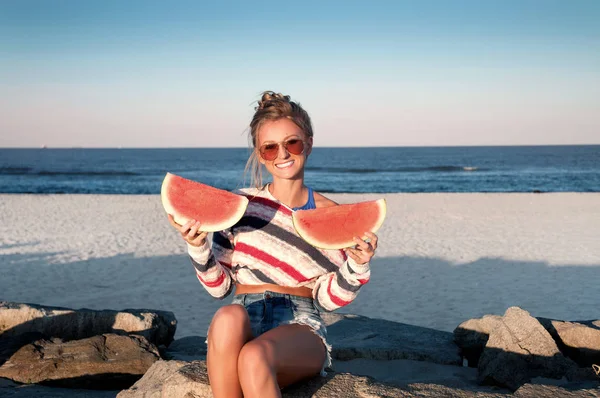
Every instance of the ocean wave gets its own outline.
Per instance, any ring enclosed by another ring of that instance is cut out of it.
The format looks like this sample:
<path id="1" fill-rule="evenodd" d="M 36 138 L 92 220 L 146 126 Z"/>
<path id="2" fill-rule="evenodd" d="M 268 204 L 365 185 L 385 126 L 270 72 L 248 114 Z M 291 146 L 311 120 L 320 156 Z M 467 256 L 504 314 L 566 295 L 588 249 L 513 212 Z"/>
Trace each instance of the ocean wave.
<path id="1" fill-rule="evenodd" d="M 360 168 L 349 168 L 327 167 L 315 167 L 307 166 L 306 171 L 329 172 L 360 174 L 377 173 L 387 173 L 391 172 L 398 173 L 408 173 L 431 172 L 468 172 L 481 171 L 482 169 L 472 166 L 440 166 L 418 167 L 404 167 L 388 169 Z"/>
<path id="2" fill-rule="evenodd" d="M 139 174 L 134 172 L 110 170 L 96 171 L 85 170 L 81 171 L 75 170 L 68 171 L 52 170 L 35 170 L 30 167 L 0 167 L 0 175 L 20 175 L 43 176 L 134 176 Z"/>

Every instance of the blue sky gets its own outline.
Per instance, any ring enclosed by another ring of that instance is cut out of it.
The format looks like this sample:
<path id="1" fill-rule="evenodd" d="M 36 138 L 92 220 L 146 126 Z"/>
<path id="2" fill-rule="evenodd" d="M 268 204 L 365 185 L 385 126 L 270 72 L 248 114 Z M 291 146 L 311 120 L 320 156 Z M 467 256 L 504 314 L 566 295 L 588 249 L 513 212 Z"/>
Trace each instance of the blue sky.
<path id="1" fill-rule="evenodd" d="M 377 1 L 282 2 L 29 1 L 0 1 L 0 146 L 169 147 L 247 146 L 246 131 L 259 92 L 269 89 L 291 95 L 305 107 L 313 119 L 316 146 L 358 146 L 600 144 L 600 0 L 552 1 Z"/>

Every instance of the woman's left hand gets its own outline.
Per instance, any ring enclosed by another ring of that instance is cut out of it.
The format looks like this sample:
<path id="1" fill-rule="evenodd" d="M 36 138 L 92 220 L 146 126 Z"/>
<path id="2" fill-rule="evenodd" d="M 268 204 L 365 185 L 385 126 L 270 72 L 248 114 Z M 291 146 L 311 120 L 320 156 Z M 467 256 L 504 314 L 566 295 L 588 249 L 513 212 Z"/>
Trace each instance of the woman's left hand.
<path id="1" fill-rule="evenodd" d="M 354 248 L 350 248 L 346 249 L 347 255 L 355 261 L 359 265 L 365 264 L 370 261 L 374 254 L 377 247 L 377 243 L 378 237 L 374 234 L 370 232 L 366 232 L 364 236 L 368 236 L 369 242 L 359 238 L 358 236 L 354 237 L 354 241 L 356 242 L 356 246 Z"/>

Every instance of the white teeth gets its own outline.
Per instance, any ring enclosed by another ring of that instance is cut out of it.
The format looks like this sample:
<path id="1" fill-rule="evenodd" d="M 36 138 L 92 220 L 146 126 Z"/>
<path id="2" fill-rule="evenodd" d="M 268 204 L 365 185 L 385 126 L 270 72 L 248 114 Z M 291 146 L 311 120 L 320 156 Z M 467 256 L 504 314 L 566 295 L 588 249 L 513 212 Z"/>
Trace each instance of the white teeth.
<path id="1" fill-rule="evenodd" d="M 293 161 L 290 161 L 285 163 L 279 164 L 277 164 L 276 167 L 279 168 L 285 168 L 291 166 L 293 163 Z"/>

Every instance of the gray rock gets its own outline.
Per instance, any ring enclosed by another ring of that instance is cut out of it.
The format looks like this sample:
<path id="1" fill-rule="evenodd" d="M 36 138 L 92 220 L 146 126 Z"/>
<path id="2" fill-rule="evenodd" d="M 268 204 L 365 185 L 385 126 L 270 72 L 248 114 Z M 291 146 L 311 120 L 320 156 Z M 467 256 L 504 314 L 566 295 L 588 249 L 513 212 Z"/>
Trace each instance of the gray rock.
<path id="1" fill-rule="evenodd" d="M 92 390 L 50 387 L 32 384 L 18 384 L 7 379 L 0 378 L 0 397 L 5 398 L 30 398 L 34 397 L 53 398 L 115 398 L 119 391 L 103 390 Z"/>
<path id="2" fill-rule="evenodd" d="M 7 338 L 31 332 L 36 332 L 48 337 L 56 337 L 66 340 L 76 340 L 106 333 L 133 334 L 139 335 L 156 345 L 168 345 L 172 342 L 176 329 L 177 322 L 172 312 L 141 309 L 127 309 L 122 311 L 81 309 L 75 310 L 66 308 L 7 302 L 0 302 L 0 337 Z"/>
<path id="3" fill-rule="evenodd" d="M 497 327 L 501 322 L 502 317 L 495 315 L 486 315 L 481 318 L 468 320 L 460 324 L 453 332 L 455 343 L 460 347 L 461 353 L 468 361 L 469 367 L 477 367 L 481 355 L 487 343 L 491 331 Z"/>
<path id="4" fill-rule="evenodd" d="M 20 383 L 43 383 L 47 385 L 75 388 L 98 389 L 108 389 L 112 390 L 127 388 L 134 383 L 160 358 L 156 347 L 140 336 L 127 336 L 111 334 L 106 334 L 85 339 L 64 342 L 59 339 L 47 340 L 40 340 L 22 347 L 6 362 L 0 368 L 0 377 L 4 377 Z"/>
<path id="5" fill-rule="evenodd" d="M 174 340 L 162 356 L 164 359 L 189 361 L 196 360 L 205 360 L 207 352 L 206 337 L 196 336 L 188 336 L 180 339 Z"/>
<path id="6" fill-rule="evenodd" d="M 203 392 L 211 391 L 203 384 L 195 382 L 191 380 L 189 382 L 185 381 L 179 386 L 176 382 L 177 380 L 181 381 L 179 370 L 188 364 L 186 361 L 173 360 L 167 361 L 159 360 L 150 367 L 143 377 L 128 389 L 120 392 L 117 396 L 119 398 L 159 398 L 168 394 L 173 397 L 185 397 L 188 392 L 194 392 L 193 397 L 212 396 L 207 394 L 199 395 Z"/>
<path id="7" fill-rule="evenodd" d="M 478 366 L 480 382 L 494 384 L 507 387 L 514 391 L 534 377 L 543 377 L 559 379 L 565 376 L 570 377 L 577 371 L 577 365 L 562 355 L 553 339 L 540 323 L 527 312 L 517 307 L 511 307 L 506 312 L 498 326 L 492 330 Z"/>
<path id="8" fill-rule="evenodd" d="M 459 353 L 459 348 L 454 342 L 452 333 L 379 319 L 374 319 L 356 315 L 328 313 L 322 313 L 323 318 L 327 324 L 328 338 L 333 347 L 332 358 L 339 360 L 349 360 L 359 358 L 382 360 L 406 359 L 431 362 L 435 363 L 462 366 L 462 359 Z"/>
<path id="9" fill-rule="evenodd" d="M 557 343 L 563 354 L 576 362 L 580 367 L 589 367 L 595 364 L 600 364 L 600 327 L 596 326 L 600 321 L 569 322 L 542 318 L 537 318 L 551 335 Z"/>
<path id="10" fill-rule="evenodd" d="M 600 363 L 600 320 L 576 321 L 571 322 L 538 317 L 536 318 L 549 333 L 555 341 L 562 354 L 573 360 L 581 367 L 588 367 L 594 364 Z M 470 319 L 460 324 L 454 331 L 454 340 L 461 350 L 461 354 L 468 360 L 469 366 L 477 367 L 479 358 L 488 340 L 490 332 L 501 322 L 502 317 L 495 315 L 486 315 L 481 318 Z"/>
<path id="11" fill-rule="evenodd" d="M 409 387 L 411 395 L 406 395 L 408 396 L 417 398 L 506 398 L 511 397 L 511 394 L 504 392 L 490 392 L 474 391 L 434 384 L 411 384 Z"/>

